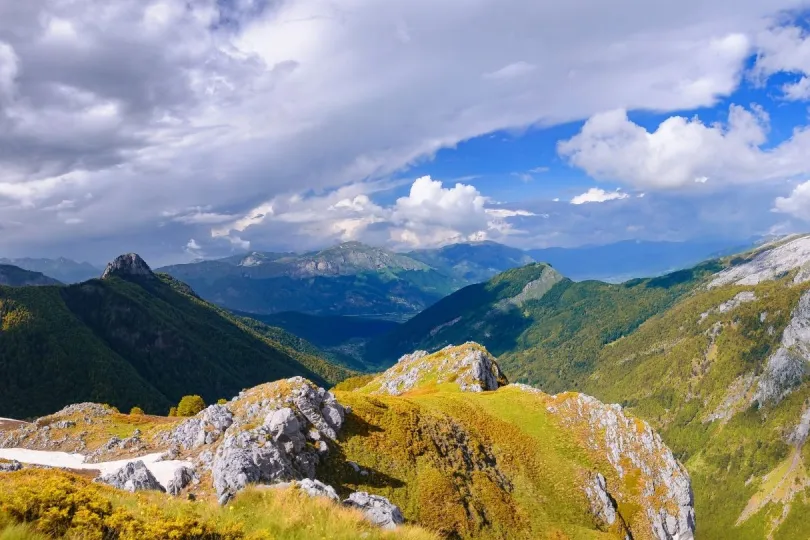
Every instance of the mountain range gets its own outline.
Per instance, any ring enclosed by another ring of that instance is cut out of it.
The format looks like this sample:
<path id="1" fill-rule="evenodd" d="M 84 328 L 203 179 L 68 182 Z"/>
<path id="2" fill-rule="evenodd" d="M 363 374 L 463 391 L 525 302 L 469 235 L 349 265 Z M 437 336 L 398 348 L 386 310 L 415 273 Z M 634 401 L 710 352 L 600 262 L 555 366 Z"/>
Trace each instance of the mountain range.
<path id="1" fill-rule="evenodd" d="M 77 283 L 96 277 L 102 273 L 100 269 L 86 262 L 78 262 L 62 257 L 56 259 L 38 258 L 18 258 L 14 259 L 0 258 L 0 264 L 11 265 L 27 270 L 40 273 L 64 283 Z"/>
<path id="2" fill-rule="evenodd" d="M 449 294 L 400 324 L 341 316 L 280 313 L 253 318 L 229 312 L 201 300 L 189 286 L 165 274 L 155 274 L 134 254 L 118 258 L 99 279 L 72 286 L 0 287 L 0 346 L 6 387 L 0 387 L 0 415 L 33 416 L 86 399 L 163 411 L 183 394 L 198 393 L 207 401 L 236 396 L 222 408 L 207 409 L 178 431 L 178 455 L 201 473 L 192 496 L 228 502 L 249 483 L 315 479 L 347 500 L 357 492 L 374 494 L 397 506 L 407 520 L 445 538 L 578 537 L 684 539 L 698 538 L 803 539 L 810 528 L 810 444 L 810 235 L 794 235 L 658 276 L 613 283 L 572 280 L 553 265 L 533 261 Z M 41 432 L 38 426 L 6 438 L 5 448 L 82 451 L 71 431 Z M 143 452 L 169 452 L 167 429 L 177 421 L 149 416 L 139 424 Z M 338 265 L 310 256 L 315 268 L 337 275 L 367 264 L 345 254 Z M 71 409 L 37 425 L 80 421 L 86 413 Z M 121 414 L 104 433 L 123 433 L 131 418 Z M 107 447 L 105 436 L 93 434 L 88 452 Z M 446 256 L 447 268 L 464 267 L 462 257 Z M 126 457 L 125 448 L 112 445 L 108 459 Z M 354 376 L 346 367 L 377 373 Z M 331 394 L 315 387 L 338 383 Z M 295 328 L 300 337 L 278 327 Z M 340 347 L 354 340 L 355 350 Z"/>
<path id="3" fill-rule="evenodd" d="M 0 415 L 20 417 L 39 415 L 72 402 L 91 401 L 109 402 L 126 409 L 137 405 L 150 412 L 165 412 L 192 388 L 210 402 L 266 380 L 302 375 L 321 384 L 334 383 L 351 373 L 329 363 L 302 347 L 300 341 L 252 320 L 243 320 L 200 299 L 185 285 L 168 276 L 154 274 L 138 256 L 121 256 L 108 266 L 102 278 L 68 286 L 0 287 L 0 370 L 4 375 L 0 380 Z"/>
<path id="4" fill-rule="evenodd" d="M 55 285 L 60 283 L 56 280 L 37 272 L 33 272 L 25 270 L 16 266 L 0 264 L 0 285 L 7 286 L 13 286 L 17 287 L 24 286 Z"/>

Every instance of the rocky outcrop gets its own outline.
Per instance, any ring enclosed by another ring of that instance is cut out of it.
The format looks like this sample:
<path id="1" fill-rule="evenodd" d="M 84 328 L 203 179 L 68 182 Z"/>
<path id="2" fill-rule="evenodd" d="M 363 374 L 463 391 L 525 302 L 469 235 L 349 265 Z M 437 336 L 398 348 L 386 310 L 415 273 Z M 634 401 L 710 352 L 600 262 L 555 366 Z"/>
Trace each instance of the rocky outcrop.
<path id="1" fill-rule="evenodd" d="M 99 477 L 97 481 L 107 484 L 118 489 L 125 490 L 131 492 L 152 490 L 164 492 L 165 490 L 146 466 L 143 461 L 135 461 L 128 463 L 113 473 Z"/>
<path id="2" fill-rule="evenodd" d="M 299 489 L 311 497 L 324 497 L 334 501 L 341 501 L 334 488 L 317 480 L 307 478 L 302 480 L 299 482 L 287 482 L 275 484 L 270 487 L 277 488 L 283 488 L 294 487 Z"/>
<path id="3" fill-rule="evenodd" d="M 591 509 L 595 516 L 605 525 L 609 526 L 614 524 L 617 518 L 616 503 L 614 499 L 608 494 L 606 479 L 601 473 L 596 473 L 585 487 L 585 491 L 591 505 Z"/>
<path id="4" fill-rule="evenodd" d="M 199 480 L 194 470 L 189 467 L 181 467 L 175 471 L 174 475 L 166 487 L 166 491 L 173 496 L 178 496 L 186 486 L 192 483 L 199 483 Z"/>
<path id="5" fill-rule="evenodd" d="M 108 264 L 101 277 L 103 280 L 112 276 L 125 277 L 144 277 L 153 276 L 152 271 L 145 261 L 138 255 L 134 253 L 129 253 L 118 257 Z"/>
<path id="6" fill-rule="evenodd" d="M 641 499 L 635 502 L 644 508 L 653 534 L 660 540 L 690 540 L 694 539 L 695 519 L 693 496 L 689 475 L 660 438 L 646 422 L 627 416 L 619 405 L 606 405 L 591 397 L 582 394 L 566 393 L 551 398 L 547 408 L 565 426 L 581 434 L 587 447 L 604 455 L 619 477 L 636 476 L 642 484 Z M 600 483 L 597 477 L 597 483 L 588 485 L 594 495 L 591 500 L 594 507 L 601 498 L 599 491 L 603 490 L 608 497 L 612 496 L 618 500 L 622 493 L 607 493 L 607 484 Z M 607 518 L 611 513 L 599 502 L 598 512 Z"/>
<path id="7" fill-rule="evenodd" d="M 214 486 L 219 500 L 224 504 L 237 492 L 251 484 L 260 483 L 268 484 L 314 478 L 316 466 L 329 451 L 327 440 L 335 440 L 344 420 L 344 410 L 332 394 L 302 378 L 297 377 L 253 389 L 237 397 L 229 406 L 235 412 L 233 422 L 225 431 L 210 463 Z M 268 390 L 272 397 L 265 397 Z"/>
<path id="8" fill-rule="evenodd" d="M 354 492 L 344 501 L 344 505 L 361 510 L 367 519 L 383 528 L 390 529 L 396 528 L 400 524 L 404 523 L 404 518 L 399 508 L 384 497 L 370 494 L 366 492 Z"/>
<path id="9" fill-rule="evenodd" d="M 755 293 L 750 291 L 745 291 L 739 293 L 729 300 L 708 311 L 701 314 L 699 320 L 701 322 L 708 318 L 711 314 L 716 313 L 724 314 L 733 310 L 745 303 L 752 302 L 757 300 Z"/>
<path id="10" fill-rule="evenodd" d="M 564 279 L 561 274 L 549 266 L 545 266 L 539 278 L 528 283 L 524 286 L 520 293 L 510 298 L 504 299 L 495 304 L 494 308 L 500 310 L 505 310 L 513 306 L 521 307 L 527 302 L 531 300 L 537 300 L 541 298 L 556 284 Z"/>
<path id="11" fill-rule="evenodd" d="M 810 360 L 810 292 L 805 292 L 800 299 L 797 306 L 794 310 L 790 322 L 784 331 L 779 349 L 768 359 L 764 372 L 759 378 L 757 390 L 752 401 L 760 404 L 769 403 L 777 403 L 793 391 L 805 378 Z"/>
<path id="12" fill-rule="evenodd" d="M 492 391 L 509 383 L 494 358 L 481 346 L 472 341 L 460 346 L 449 346 L 431 355 L 424 351 L 418 351 L 400 358 L 397 364 L 369 384 L 375 394 L 400 395 L 413 389 L 425 382 L 434 382 L 438 384 L 449 382 L 456 382 L 462 391 L 473 392 Z"/>
<path id="13" fill-rule="evenodd" d="M 175 428 L 168 437 L 171 442 L 186 450 L 193 449 L 217 441 L 233 423 L 233 416 L 226 406 L 216 404 L 208 407 L 194 417 L 187 420 Z"/>
<path id="14" fill-rule="evenodd" d="M 799 283 L 810 279 L 810 271 L 808 271 L 810 260 L 810 236 L 800 236 L 781 243 L 775 243 L 770 247 L 766 246 L 755 256 L 749 261 L 727 269 L 717 274 L 715 278 L 709 283 L 709 287 L 714 287 L 731 284 L 742 285 L 754 285 L 781 277 L 794 270 L 799 270 L 794 282 Z"/>
<path id="15" fill-rule="evenodd" d="M 23 467 L 21 463 L 15 460 L 7 462 L 0 462 L 0 473 L 9 472 L 15 472 L 22 469 Z"/>

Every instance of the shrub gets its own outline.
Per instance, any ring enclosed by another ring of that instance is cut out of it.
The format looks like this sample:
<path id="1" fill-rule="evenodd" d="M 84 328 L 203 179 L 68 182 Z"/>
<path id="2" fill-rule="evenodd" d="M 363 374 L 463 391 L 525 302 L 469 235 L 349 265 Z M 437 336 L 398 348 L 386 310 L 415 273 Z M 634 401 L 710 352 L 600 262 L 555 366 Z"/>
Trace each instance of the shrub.
<path id="1" fill-rule="evenodd" d="M 169 417 L 176 417 L 177 415 L 177 407 L 171 407 L 168 414 Z"/>
<path id="2" fill-rule="evenodd" d="M 219 405 L 225 405 L 227 402 L 227 400 L 223 398 L 222 398 L 217 401 L 218 406 Z"/>
<path id="3" fill-rule="evenodd" d="M 184 396 L 179 403 L 177 409 L 177 416 L 186 417 L 194 416 L 206 407 L 205 403 L 201 396 L 197 395 L 192 395 L 190 396 Z"/>
<path id="4" fill-rule="evenodd" d="M 132 415 L 136 415 L 141 416 L 145 414 L 143 410 L 139 407 L 136 406 L 131 409 L 129 414 Z"/>

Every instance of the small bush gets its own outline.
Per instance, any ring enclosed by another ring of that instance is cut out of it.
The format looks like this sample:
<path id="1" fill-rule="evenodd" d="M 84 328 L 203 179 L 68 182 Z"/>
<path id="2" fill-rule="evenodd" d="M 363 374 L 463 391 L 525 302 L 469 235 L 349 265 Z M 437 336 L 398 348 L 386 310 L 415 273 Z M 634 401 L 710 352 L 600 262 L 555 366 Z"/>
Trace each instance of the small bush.
<path id="1" fill-rule="evenodd" d="M 184 417 L 188 417 L 193 416 L 205 409 L 206 405 L 201 396 L 197 395 L 193 395 L 189 396 L 184 396 L 179 403 L 177 409 L 177 416 Z"/>
<path id="2" fill-rule="evenodd" d="M 142 416 L 145 414 L 143 410 L 139 407 L 136 406 L 131 409 L 129 414 L 132 415 Z"/>
<path id="3" fill-rule="evenodd" d="M 169 417 L 176 417 L 177 415 L 177 407 L 171 407 L 168 414 Z"/>
<path id="4" fill-rule="evenodd" d="M 218 406 L 219 405 L 223 405 L 227 404 L 227 400 L 223 398 L 222 398 L 217 401 Z"/>

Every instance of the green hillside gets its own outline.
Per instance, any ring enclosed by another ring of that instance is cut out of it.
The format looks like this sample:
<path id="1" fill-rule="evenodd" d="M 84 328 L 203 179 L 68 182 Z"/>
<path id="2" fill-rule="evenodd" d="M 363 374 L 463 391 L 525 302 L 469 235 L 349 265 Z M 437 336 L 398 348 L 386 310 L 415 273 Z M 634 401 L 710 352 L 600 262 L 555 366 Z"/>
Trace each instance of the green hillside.
<path id="1" fill-rule="evenodd" d="M 810 426 L 810 236 L 790 237 L 747 252 L 658 278 L 633 281 L 617 285 L 559 280 L 544 294 L 503 311 L 502 306 L 537 275 L 532 266 L 502 274 L 485 285 L 462 289 L 400 327 L 395 333 L 372 344 L 380 359 L 390 362 L 409 347 L 435 350 L 451 342 L 480 341 L 496 354 L 509 379 L 532 383 L 551 393 L 576 388 L 605 402 L 621 403 L 656 428 L 692 475 L 698 519 L 698 538 L 724 539 L 805 538 L 810 524 L 810 449 L 805 443 Z"/>
<path id="2" fill-rule="evenodd" d="M 59 284 L 59 281 L 46 276 L 38 272 L 29 271 L 13 265 L 4 264 L 0 264 L 0 286 L 14 286 L 18 287 L 23 286 L 52 285 Z"/>
<path id="3" fill-rule="evenodd" d="M 239 319 L 199 299 L 183 284 L 167 276 L 149 274 L 145 275 L 112 274 L 102 279 L 64 287 L 0 288 L 0 370 L 4 375 L 0 380 L 0 416 L 27 417 L 55 410 L 69 403 L 88 401 L 107 402 L 125 410 L 137 405 L 150 412 L 164 412 L 182 396 L 193 391 L 211 402 L 262 382 L 297 375 L 305 376 L 324 384 L 334 383 L 349 375 L 348 371 L 330 364 L 310 350 L 296 349 L 272 339 L 250 328 Z"/>

